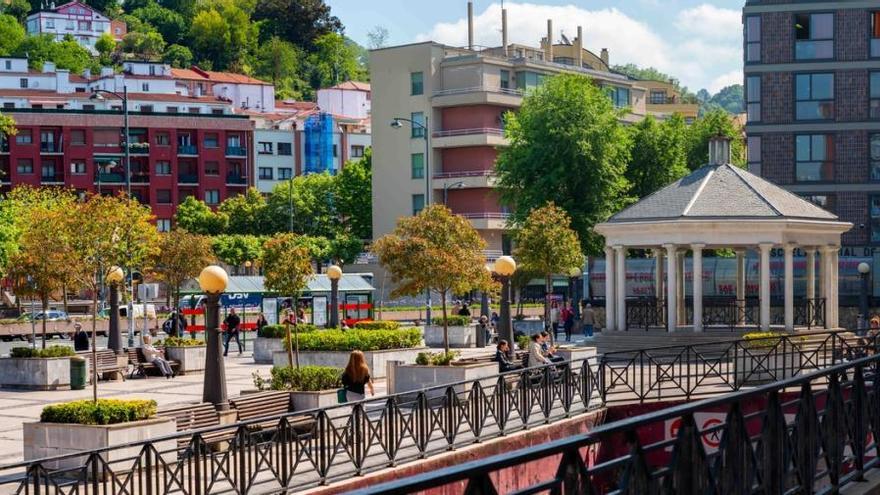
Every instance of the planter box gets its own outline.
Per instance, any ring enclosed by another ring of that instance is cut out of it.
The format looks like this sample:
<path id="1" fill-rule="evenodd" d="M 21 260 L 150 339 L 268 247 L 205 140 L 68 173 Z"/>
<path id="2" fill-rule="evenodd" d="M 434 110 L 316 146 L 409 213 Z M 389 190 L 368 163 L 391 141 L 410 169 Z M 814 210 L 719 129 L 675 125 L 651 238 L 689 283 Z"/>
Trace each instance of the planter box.
<path id="1" fill-rule="evenodd" d="M 260 364 L 273 364 L 273 353 L 275 352 L 284 350 L 283 339 L 279 338 L 273 338 L 257 337 L 254 342 L 253 347 L 253 358 L 255 363 Z"/>
<path id="2" fill-rule="evenodd" d="M 449 346 L 452 348 L 467 348 L 476 347 L 476 325 L 468 326 L 448 326 L 448 334 Z M 424 334 L 425 345 L 434 348 L 444 348 L 443 335 L 443 326 L 429 325 L 425 327 Z"/>
<path id="3" fill-rule="evenodd" d="M 207 354 L 207 348 L 204 344 L 203 346 L 165 347 L 165 355 L 170 360 L 178 361 L 180 365 L 177 372 L 182 375 L 190 373 L 204 373 L 205 365 Z"/>
<path id="4" fill-rule="evenodd" d="M 338 404 L 337 389 L 329 389 L 331 390 L 311 391 L 294 391 L 290 392 L 293 411 L 301 411 L 334 406 Z"/>
<path id="5" fill-rule="evenodd" d="M 364 351 L 365 356 L 372 378 L 384 378 L 386 374 L 386 362 L 390 360 L 398 360 L 406 362 L 414 362 L 419 352 L 423 352 L 426 348 L 413 348 L 409 349 L 396 349 L 373 351 Z M 313 365 L 320 366 L 327 366 L 344 369 L 348 363 L 350 351 L 299 351 L 299 361 L 301 366 Z M 283 367 L 288 365 L 288 356 L 287 351 L 275 351 L 273 355 L 273 365 Z"/>
<path id="6" fill-rule="evenodd" d="M 25 461 L 104 448 L 109 446 L 129 444 L 176 433 L 176 420 L 169 418 L 155 418 L 147 420 L 109 425 L 87 425 L 31 422 L 23 424 L 23 441 Z M 128 448 L 110 450 L 101 454 L 105 462 L 113 462 L 136 457 L 142 449 L 143 445 L 134 445 Z M 154 444 L 165 462 L 173 465 L 177 461 L 176 440 L 171 439 Z M 46 469 L 73 469 L 81 466 L 89 459 L 85 455 L 72 457 L 44 464 Z M 120 465 L 112 466 L 116 473 L 125 471 Z M 125 460 L 123 464 L 130 467 L 132 461 Z"/>
<path id="7" fill-rule="evenodd" d="M 392 385 L 388 392 L 389 395 L 393 394 L 418 391 L 427 388 L 465 381 L 476 381 L 480 379 L 497 375 L 499 371 L 498 363 L 494 362 L 473 364 L 445 366 L 399 365 L 394 368 L 395 377 L 389 381 Z M 463 384 L 454 387 L 457 394 L 470 392 L 471 384 Z M 445 395 L 445 389 L 439 389 L 428 392 L 428 399 Z M 481 381 L 482 387 L 492 387 L 496 382 L 496 378 Z"/>
<path id="8" fill-rule="evenodd" d="M 595 348 L 575 347 L 567 347 L 561 347 L 556 350 L 555 355 L 562 357 L 567 361 L 578 361 L 574 364 L 578 367 L 582 365 L 581 361 L 596 356 Z"/>
<path id="9" fill-rule="evenodd" d="M 782 354 L 771 353 L 767 355 L 765 351 L 759 350 L 750 350 L 751 356 L 747 355 L 737 356 L 735 361 L 736 371 L 735 379 L 737 386 L 750 385 L 758 385 L 793 377 L 798 375 L 801 364 L 801 354 L 797 352 Z"/>
<path id="10" fill-rule="evenodd" d="M 70 357 L 61 357 L 59 358 L 0 358 L 0 387 L 36 390 L 70 389 Z M 91 377 L 87 368 L 86 376 Z"/>

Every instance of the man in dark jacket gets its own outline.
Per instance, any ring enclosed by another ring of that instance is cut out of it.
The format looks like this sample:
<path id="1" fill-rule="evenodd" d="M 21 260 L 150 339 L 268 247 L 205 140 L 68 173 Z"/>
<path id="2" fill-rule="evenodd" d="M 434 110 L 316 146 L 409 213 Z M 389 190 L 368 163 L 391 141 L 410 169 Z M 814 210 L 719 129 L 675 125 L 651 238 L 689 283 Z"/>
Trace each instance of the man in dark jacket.
<path id="1" fill-rule="evenodd" d="M 240 319 L 233 307 L 224 321 L 226 328 L 224 344 L 224 356 L 228 355 L 228 349 L 231 338 L 234 338 L 239 348 L 239 355 L 241 355 L 243 351 L 243 347 L 239 338 L 239 331 Z"/>
<path id="2" fill-rule="evenodd" d="M 503 373 L 506 372 L 521 369 L 521 365 L 513 363 L 508 357 L 509 347 L 509 343 L 503 339 L 498 342 L 495 358 L 499 365 L 499 372 Z"/>
<path id="3" fill-rule="evenodd" d="M 74 347 L 75 351 L 88 351 L 90 347 L 89 337 L 88 333 L 84 331 L 82 326 L 79 322 L 74 325 L 75 330 L 74 335 Z"/>

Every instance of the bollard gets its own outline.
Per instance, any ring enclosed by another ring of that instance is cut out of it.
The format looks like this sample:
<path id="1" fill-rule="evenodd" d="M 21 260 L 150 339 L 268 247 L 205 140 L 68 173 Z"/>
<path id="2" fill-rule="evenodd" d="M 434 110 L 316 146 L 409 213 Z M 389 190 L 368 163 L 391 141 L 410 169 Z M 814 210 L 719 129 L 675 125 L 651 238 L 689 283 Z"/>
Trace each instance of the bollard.
<path id="1" fill-rule="evenodd" d="M 394 360 L 387 360 L 386 363 L 386 395 L 390 395 L 396 393 L 395 379 L 396 371 L 397 367 L 404 364 L 404 361 Z"/>

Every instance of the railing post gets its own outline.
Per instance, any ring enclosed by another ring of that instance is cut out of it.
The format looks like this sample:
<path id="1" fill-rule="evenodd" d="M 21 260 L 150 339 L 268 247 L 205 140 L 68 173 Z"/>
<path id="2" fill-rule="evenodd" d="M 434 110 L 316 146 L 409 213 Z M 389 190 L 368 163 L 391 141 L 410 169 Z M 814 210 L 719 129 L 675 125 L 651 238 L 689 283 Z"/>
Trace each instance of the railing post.
<path id="1" fill-rule="evenodd" d="M 762 457 L 759 461 L 762 467 L 762 493 L 769 495 L 781 495 L 784 491 L 784 481 L 786 476 L 785 465 L 787 452 L 785 447 L 786 441 L 786 428 L 784 414 L 782 410 L 778 391 L 772 391 L 768 398 L 767 409 L 761 434 L 763 447 L 762 452 Z"/>
<path id="2" fill-rule="evenodd" d="M 868 428 L 867 421 L 868 412 L 867 395 L 863 366 L 860 365 L 855 368 L 851 395 L 853 407 L 852 412 L 852 422 L 853 426 L 852 431 L 852 449 L 855 460 L 856 473 L 855 478 L 856 481 L 864 481 L 865 446 Z"/>

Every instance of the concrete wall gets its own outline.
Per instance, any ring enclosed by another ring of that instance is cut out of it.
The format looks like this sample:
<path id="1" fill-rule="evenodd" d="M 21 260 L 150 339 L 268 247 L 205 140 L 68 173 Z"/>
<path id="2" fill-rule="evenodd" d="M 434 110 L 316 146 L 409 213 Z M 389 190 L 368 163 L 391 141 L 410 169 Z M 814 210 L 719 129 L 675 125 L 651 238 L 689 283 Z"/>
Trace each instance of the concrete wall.
<path id="1" fill-rule="evenodd" d="M 414 362 L 418 353 L 425 351 L 425 348 L 417 348 L 413 349 L 398 349 L 378 351 L 364 351 L 365 358 L 372 378 L 384 378 L 386 374 L 386 362 L 390 360 L 396 360 L 408 363 Z M 313 365 L 318 366 L 328 366 L 343 369 L 347 366 L 350 353 L 343 351 L 300 351 L 299 356 L 299 362 L 301 366 Z M 273 366 L 288 366 L 288 355 L 286 351 L 278 351 L 273 354 Z"/>
<path id="2" fill-rule="evenodd" d="M 464 172 L 468 172 L 486 170 L 494 170 L 495 161 L 497 157 L 497 150 L 491 147 L 472 147 L 450 148 L 443 149 L 441 153 L 442 161 L 442 166 L 435 169 L 435 173 Z"/>

